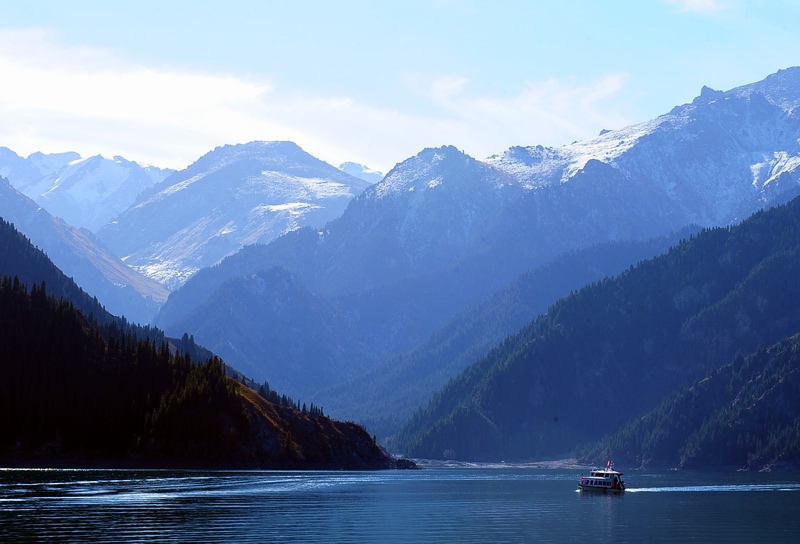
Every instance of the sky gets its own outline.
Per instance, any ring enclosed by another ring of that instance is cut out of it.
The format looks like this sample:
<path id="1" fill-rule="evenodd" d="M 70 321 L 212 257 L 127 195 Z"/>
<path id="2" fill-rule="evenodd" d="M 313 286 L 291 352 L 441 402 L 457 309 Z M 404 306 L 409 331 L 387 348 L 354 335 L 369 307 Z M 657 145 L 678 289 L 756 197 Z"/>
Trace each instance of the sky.
<path id="1" fill-rule="evenodd" d="M 655 117 L 698 96 L 703 85 L 722 91 L 760 80 L 780 69 L 800 65 L 800 1 L 778 0 L 233 0 L 48 1 L 0 0 L 0 145 L 22 155 L 76 151 L 83 156 L 121 157 L 156 166 L 183 169 L 215 147 L 259 140 L 291 140 L 315 156 L 336 166 L 350 160 L 384 172 L 425 148 L 453 145 L 479 160 L 517 145 L 559 146 Z"/>

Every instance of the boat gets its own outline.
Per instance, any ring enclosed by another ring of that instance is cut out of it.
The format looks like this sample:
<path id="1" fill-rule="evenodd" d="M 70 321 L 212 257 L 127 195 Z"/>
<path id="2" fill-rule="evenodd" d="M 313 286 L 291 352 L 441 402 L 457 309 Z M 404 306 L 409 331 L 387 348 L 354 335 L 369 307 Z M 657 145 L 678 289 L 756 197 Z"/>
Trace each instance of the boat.
<path id="1" fill-rule="evenodd" d="M 606 468 L 602 469 L 596 468 L 591 470 L 589 476 L 581 476 L 578 487 L 581 492 L 621 493 L 625 491 L 625 483 L 622 479 L 622 473 L 614 469 L 613 465 L 609 459 Z"/>

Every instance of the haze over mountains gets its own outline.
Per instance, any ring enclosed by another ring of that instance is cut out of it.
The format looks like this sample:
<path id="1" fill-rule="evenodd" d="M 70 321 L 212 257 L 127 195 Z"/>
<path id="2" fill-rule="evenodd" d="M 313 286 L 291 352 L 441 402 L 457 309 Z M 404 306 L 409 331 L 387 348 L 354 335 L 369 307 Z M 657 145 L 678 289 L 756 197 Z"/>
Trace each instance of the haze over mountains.
<path id="1" fill-rule="evenodd" d="M 250 377 L 291 394 L 324 402 L 327 412 L 363 421 L 383 410 L 380 433 L 393 434 L 404 421 L 392 414 L 406 414 L 491 348 L 548 309 L 559 297 L 660 253 L 697 228 L 733 225 L 764 208 L 788 202 L 800 193 L 800 68 L 789 68 L 758 82 L 724 92 L 703 88 L 698 98 L 657 118 L 558 148 L 518 147 L 480 161 L 451 146 L 425 150 L 397 164 L 384 178 L 372 184 L 369 169 L 347 163 L 338 169 L 310 156 L 292 142 L 255 142 L 216 148 L 186 169 L 140 189 L 134 202 L 97 230 L 99 240 L 130 267 L 174 290 L 167 302 L 146 317 L 173 336 L 187 332 Z M 0 164 L 15 186 L 35 162 Z M 430 447 L 426 454 L 473 451 L 460 442 L 458 447 Z M 75 164 L 73 155 L 35 157 L 58 164 Z M 405 431 L 408 446 L 431 429 Z M 548 452 L 522 440 L 532 454 Z M 561 433 L 564 444 L 575 436 Z"/>

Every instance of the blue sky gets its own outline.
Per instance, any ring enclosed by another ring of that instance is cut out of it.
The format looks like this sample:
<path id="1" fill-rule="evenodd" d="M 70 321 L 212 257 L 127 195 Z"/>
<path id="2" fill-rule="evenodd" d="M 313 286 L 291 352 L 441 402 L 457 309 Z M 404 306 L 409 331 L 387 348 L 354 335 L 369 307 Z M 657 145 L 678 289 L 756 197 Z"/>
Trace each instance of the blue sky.
<path id="1" fill-rule="evenodd" d="M 722 91 L 759 80 L 782 68 L 800 65 L 800 2 L 775 0 L 565 0 L 243 1 L 42 1 L 0 0 L 0 144 L 24 156 L 35 151 L 115 155 L 164 167 L 183 168 L 216 146 L 259 140 L 291 140 L 331 165 L 353 160 L 384 171 L 428 146 L 453 145 L 479 159 L 515 145 L 557 146 L 658 116 L 698 95 L 703 84 Z"/>

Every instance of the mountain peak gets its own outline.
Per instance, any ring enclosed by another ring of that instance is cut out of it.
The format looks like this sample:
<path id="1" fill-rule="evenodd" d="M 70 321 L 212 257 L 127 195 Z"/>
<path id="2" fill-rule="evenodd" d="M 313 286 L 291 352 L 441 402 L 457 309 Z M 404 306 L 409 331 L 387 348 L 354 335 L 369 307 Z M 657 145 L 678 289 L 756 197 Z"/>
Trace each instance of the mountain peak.
<path id="1" fill-rule="evenodd" d="M 725 92 L 716 90 L 704 85 L 701 90 L 699 98 L 702 100 L 706 101 L 723 96 Z"/>
<path id="2" fill-rule="evenodd" d="M 453 146 L 446 145 L 436 148 L 425 148 L 416 155 L 398 164 L 387 174 L 376 193 L 379 197 L 401 190 L 408 190 L 413 191 L 417 185 L 427 185 L 431 187 L 438 185 L 437 180 L 441 181 L 441 177 L 445 174 L 480 164 L 476 160 Z"/>
<path id="3" fill-rule="evenodd" d="M 338 182 L 355 188 L 359 191 L 366 187 L 367 183 L 343 172 L 335 167 L 313 156 L 292 141 L 254 141 L 243 144 L 231 144 L 218 147 L 207 153 L 187 168 L 184 172 L 192 174 L 217 170 L 236 164 L 241 164 L 243 168 L 248 164 L 260 171 L 270 171 L 281 172 L 301 177 L 334 179 Z"/>
<path id="4" fill-rule="evenodd" d="M 789 67 L 770 75 L 761 81 L 731 89 L 730 93 L 735 95 L 748 97 L 756 93 L 763 95 L 769 102 L 789 112 L 794 111 L 800 104 L 800 67 Z"/>

